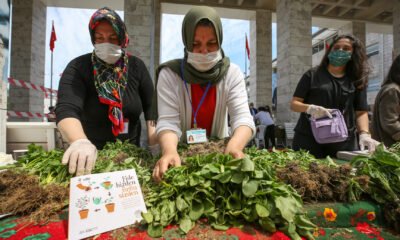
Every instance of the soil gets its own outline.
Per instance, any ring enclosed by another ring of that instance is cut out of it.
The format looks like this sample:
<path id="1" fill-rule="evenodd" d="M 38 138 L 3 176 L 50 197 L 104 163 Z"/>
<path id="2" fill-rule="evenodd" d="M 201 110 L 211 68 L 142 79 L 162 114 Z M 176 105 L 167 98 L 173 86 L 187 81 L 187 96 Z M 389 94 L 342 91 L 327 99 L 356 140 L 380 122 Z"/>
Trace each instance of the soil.
<path id="1" fill-rule="evenodd" d="M 352 168 L 349 164 L 340 165 L 339 167 L 333 167 L 323 164 L 319 164 L 315 162 L 311 163 L 308 170 L 301 168 L 299 162 L 292 162 L 287 164 L 285 168 L 281 168 L 277 170 L 277 174 L 278 178 L 288 184 L 291 184 L 301 196 L 304 202 L 329 201 L 341 201 L 345 202 L 349 201 L 348 197 L 348 193 L 351 180 L 355 180 L 363 189 L 368 186 L 369 178 L 368 176 L 353 177 L 351 174 Z"/>
<path id="2" fill-rule="evenodd" d="M 128 154 L 124 152 L 121 152 L 119 153 L 112 159 L 114 163 L 120 164 L 121 163 L 127 158 L 130 156 Z"/>
<path id="3" fill-rule="evenodd" d="M 389 203 L 385 204 L 384 209 L 384 216 L 386 220 L 388 225 L 394 229 L 397 233 L 400 233 L 400 221 L 399 223 L 400 215 L 400 205 L 396 203 L 392 202 L 393 203 Z"/>
<path id="4" fill-rule="evenodd" d="M 25 216 L 29 216 L 32 221 L 36 223 L 40 223 L 47 222 L 64 208 L 68 199 L 68 188 L 54 184 L 50 184 L 44 187 L 39 185 L 39 177 L 24 173 L 16 172 L 9 170 L 0 173 L 0 214 L 12 213 L 16 215 Z"/>
<path id="5" fill-rule="evenodd" d="M 188 145 L 187 150 L 183 151 L 181 155 L 183 158 L 190 157 L 198 155 L 206 155 L 212 153 L 224 153 L 226 144 L 227 144 L 228 140 L 228 139 L 224 140 L 212 140 L 208 142 L 205 143 L 195 144 Z"/>

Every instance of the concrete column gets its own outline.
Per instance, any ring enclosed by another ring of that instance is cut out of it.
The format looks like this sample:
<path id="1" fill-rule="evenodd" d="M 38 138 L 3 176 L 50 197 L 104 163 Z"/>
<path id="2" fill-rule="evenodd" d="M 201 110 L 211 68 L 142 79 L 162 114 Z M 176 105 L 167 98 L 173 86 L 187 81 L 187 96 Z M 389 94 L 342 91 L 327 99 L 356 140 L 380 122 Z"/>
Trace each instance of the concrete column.
<path id="1" fill-rule="evenodd" d="M 357 21 L 353 21 L 345 25 L 339 29 L 339 35 L 344 34 L 352 34 L 365 44 L 366 44 L 366 23 L 364 22 Z"/>
<path id="2" fill-rule="evenodd" d="M 129 52 L 143 60 L 153 78 L 155 70 L 159 64 L 160 40 L 160 29 L 161 9 L 159 0 L 124 0 L 124 19 L 130 39 L 130 43 L 128 49 Z"/>
<path id="3" fill-rule="evenodd" d="M 312 62 L 311 9 L 311 5 L 310 0 L 279 0 L 277 3 L 277 32 L 278 52 L 277 67 L 278 71 L 277 90 L 277 123 L 290 122 L 296 122 L 298 118 L 299 114 L 290 110 L 290 102 L 296 87 L 300 79 L 305 72 L 311 68 Z"/>
<path id="4" fill-rule="evenodd" d="M 393 59 L 400 54 L 400 2 L 398 1 L 393 1 L 393 46 L 394 44 L 393 53 Z"/>
<path id="5" fill-rule="evenodd" d="M 272 23 L 271 16 L 271 11 L 265 10 L 256 10 L 254 17 L 250 19 L 250 71 L 249 84 L 250 82 L 249 90 L 249 102 L 254 102 L 256 107 L 268 105 L 271 106 L 272 102 L 272 64 L 271 23 Z"/>
<path id="6" fill-rule="evenodd" d="M 124 19 L 130 39 L 130 43 L 128 49 L 129 52 L 143 60 L 148 69 L 154 83 L 155 69 L 159 66 L 160 46 L 160 37 L 161 15 L 161 6 L 159 0 L 124 0 Z M 142 131 L 141 132 L 141 146 L 147 146 L 147 127 L 142 113 L 141 118 Z"/>
<path id="7" fill-rule="evenodd" d="M 385 78 L 387 75 L 394 59 L 393 56 L 393 35 L 391 34 L 383 34 L 383 39 L 382 46 L 383 54 L 383 77 Z"/>
<path id="8" fill-rule="evenodd" d="M 4 49 L 4 45 L 2 40 L 0 37 L 0 152 L 6 152 L 6 125 L 7 109 L 7 86 L 6 82 L 2 80 L 3 74 L 3 68 L 5 61 Z"/>
<path id="9" fill-rule="evenodd" d="M 12 10 L 12 38 L 10 66 L 10 76 L 14 78 L 42 86 L 44 82 L 45 44 L 46 20 L 46 7 L 41 0 L 14 0 Z M 9 110 L 37 113 L 44 113 L 44 94 L 39 91 L 26 89 L 18 87 L 10 86 L 9 95 Z M 8 121 L 42 121 L 42 118 L 30 119 L 12 118 Z"/>

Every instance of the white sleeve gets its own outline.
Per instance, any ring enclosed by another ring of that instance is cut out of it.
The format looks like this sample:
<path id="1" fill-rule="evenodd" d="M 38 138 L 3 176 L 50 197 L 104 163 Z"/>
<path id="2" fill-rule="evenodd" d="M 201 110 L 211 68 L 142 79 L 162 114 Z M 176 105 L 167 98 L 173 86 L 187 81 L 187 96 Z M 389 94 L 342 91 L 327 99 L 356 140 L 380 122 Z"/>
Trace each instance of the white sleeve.
<path id="1" fill-rule="evenodd" d="M 177 83 L 177 76 L 173 71 L 168 68 L 165 68 L 160 71 L 158 79 L 157 90 L 158 118 L 156 127 L 156 131 L 157 135 L 164 130 L 171 130 L 175 132 L 179 139 L 182 135 L 179 110 L 179 101 L 178 90 L 179 86 Z"/>
<path id="2" fill-rule="evenodd" d="M 231 64 L 230 69 L 226 77 L 228 82 L 229 88 L 229 92 L 227 102 L 231 125 L 233 131 L 240 126 L 247 126 L 251 128 L 253 132 L 253 137 L 255 134 L 255 126 L 254 121 L 249 109 L 248 104 L 248 98 L 245 83 L 244 77 L 237 65 Z"/>

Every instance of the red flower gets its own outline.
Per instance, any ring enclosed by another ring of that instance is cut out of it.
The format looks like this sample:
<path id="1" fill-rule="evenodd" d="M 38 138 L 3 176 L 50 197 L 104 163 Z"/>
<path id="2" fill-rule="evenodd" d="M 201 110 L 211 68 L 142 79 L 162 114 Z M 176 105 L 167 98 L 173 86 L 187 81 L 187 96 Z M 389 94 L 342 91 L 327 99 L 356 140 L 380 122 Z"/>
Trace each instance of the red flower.
<path id="1" fill-rule="evenodd" d="M 359 222 L 358 224 L 357 222 L 356 230 L 367 235 L 369 236 L 367 237 L 373 238 L 375 237 L 379 239 L 382 239 L 380 235 L 380 233 L 378 229 L 371 226 L 367 223 L 366 222 L 364 223 Z"/>
<path id="2" fill-rule="evenodd" d="M 271 240 L 289 240 L 291 239 L 282 232 L 278 231 L 277 231 L 271 236 Z"/>
<path id="3" fill-rule="evenodd" d="M 367 214 L 367 218 L 370 222 L 371 221 L 375 220 L 376 217 L 375 212 L 368 212 Z"/>

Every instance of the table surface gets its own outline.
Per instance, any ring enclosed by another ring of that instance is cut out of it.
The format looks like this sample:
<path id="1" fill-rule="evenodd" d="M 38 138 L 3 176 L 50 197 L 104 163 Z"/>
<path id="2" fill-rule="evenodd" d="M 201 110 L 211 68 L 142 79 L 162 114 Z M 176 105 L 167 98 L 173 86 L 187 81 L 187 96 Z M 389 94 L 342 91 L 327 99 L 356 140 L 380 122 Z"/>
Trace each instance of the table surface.
<path id="1" fill-rule="evenodd" d="M 400 235 L 396 234 L 384 227 L 384 222 L 382 210 L 379 206 L 370 202 L 365 202 L 362 201 L 351 204 L 343 203 L 324 203 L 306 204 L 305 207 L 308 217 L 319 226 L 314 233 L 315 239 L 383 239 L 387 240 L 400 239 Z M 67 239 L 68 225 L 68 211 L 64 210 L 55 220 L 40 226 L 30 223 L 27 217 L 17 217 L 13 216 L 0 220 L 0 239 L 16 239 L 31 240 L 35 239 L 39 240 L 50 239 Z M 231 228 L 226 231 L 218 231 L 211 228 L 206 219 L 202 219 L 197 222 L 195 227 L 186 235 L 182 234 L 177 226 L 172 225 L 165 228 L 163 232 L 163 239 L 222 239 L 227 240 L 232 239 L 238 239 L 253 240 L 260 239 L 290 239 L 280 237 L 279 233 L 272 234 L 264 231 L 257 227 L 249 225 L 239 228 Z M 99 240 L 103 239 L 153 239 L 147 235 L 145 226 L 141 225 L 132 225 L 92 237 L 91 239 Z M 330 221 L 324 217 L 324 213 L 325 209 L 332 209 L 337 215 L 334 221 Z"/>

